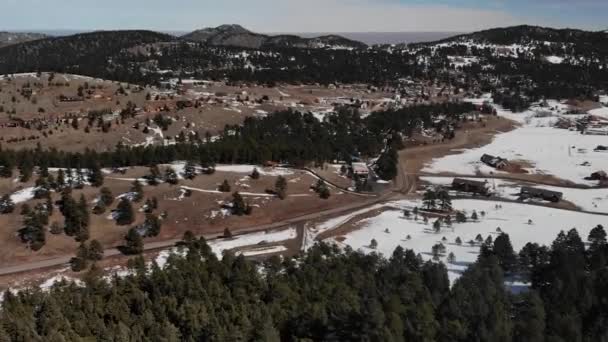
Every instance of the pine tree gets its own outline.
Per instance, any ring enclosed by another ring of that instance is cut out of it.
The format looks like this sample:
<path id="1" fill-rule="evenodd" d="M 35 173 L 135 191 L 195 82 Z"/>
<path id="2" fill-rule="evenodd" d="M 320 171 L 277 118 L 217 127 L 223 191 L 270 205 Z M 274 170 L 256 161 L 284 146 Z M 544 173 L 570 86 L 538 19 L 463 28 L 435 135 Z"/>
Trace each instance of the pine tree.
<path id="1" fill-rule="evenodd" d="M 146 229 L 146 237 L 155 237 L 159 235 L 161 230 L 161 222 L 157 216 L 151 214 L 147 214 L 149 215 L 146 215 L 145 225 Z"/>
<path id="2" fill-rule="evenodd" d="M 327 199 L 329 198 L 331 194 L 329 189 L 325 182 L 322 180 L 320 178 L 314 188 L 314 190 L 318 193 L 319 197 L 323 199 Z"/>
<path id="3" fill-rule="evenodd" d="M 0 200 L 0 213 L 3 214 L 9 214 L 13 212 L 15 208 L 15 205 L 13 201 L 10 196 L 11 195 L 4 195 Z"/>
<path id="4" fill-rule="evenodd" d="M 88 176 L 88 180 L 90 184 L 94 187 L 100 187 L 103 185 L 104 181 L 104 177 L 103 173 L 101 169 L 97 163 L 95 163 L 89 171 Z"/>
<path id="5" fill-rule="evenodd" d="M 471 218 L 473 221 L 477 221 L 478 219 L 478 215 L 476 211 L 473 211 L 472 216 L 471 214 Z"/>
<path id="6" fill-rule="evenodd" d="M 78 212 L 78 218 L 79 222 L 78 226 L 78 231 L 76 234 L 76 241 L 82 242 L 88 240 L 90 236 L 89 227 L 90 223 L 90 219 L 88 210 L 88 206 L 84 195 L 81 195 L 77 208 Z"/>
<path id="7" fill-rule="evenodd" d="M 135 215 L 131 204 L 129 200 L 125 198 L 122 198 L 119 203 L 116 210 L 116 223 L 119 225 L 128 225 L 132 224 L 135 220 Z"/>
<path id="8" fill-rule="evenodd" d="M 399 160 L 396 148 L 392 146 L 390 146 L 385 153 L 381 155 L 377 162 L 377 166 L 376 171 L 379 177 L 384 180 L 387 181 L 393 180 L 397 175 L 397 167 Z"/>
<path id="9" fill-rule="evenodd" d="M 66 184 L 65 175 L 63 169 L 59 169 L 57 176 L 55 189 L 58 190 L 62 189 Z"/>
<path id="10" fill-rule="evenodd" d="M 254 180 L 256 180 L 260 178 L 260 174 L 257 168 L 254 168 L 251 174 L 250 173 L 250 178 Z"/>
<path id="11" fill-rule="evenodd" d="M 76 178 L 73 187 L 76 189 L 80 189 L 84 188 L 85 180 L 85 178 L 81 169 L 79 168 L 77 169 L 76 170 Z"/>
<path id="12" fill-rule="evenodd" d="M 219 187 L 218 190 L 221 192 L 229 192 L 231 191 L 231 187 L 227 180 L 225 179 Z"/>
<path id="13" fill-rule="evenodd" d="M 441 223 L 440 219 L 436 219 L 438 220 L 435 220 L 433 224 L 433 228 L 435 231 L 435 233 L 439 233 L 441 230 Z"/>
<path id="14" fill-rule="evenodd" d="M 130 228 L 125 238 L 125 250 L 126 254 L 142 254 L 144 246 L 143 244 L 143 240 L 141 236 L 135 228 Z"/>
<path id="15" fill-rule="evenodd" d="M 192 180 L 196 178 L 197 174 L 195 163 L 192 161 L 188 161 L 185 166 L 184 169 L 184 178 L 187 179 Z"/>
<path id="16" fill-rule="evenodd" d="M 287 183 L 286 179 L 282 176 L 279 176 L 276 181 L 275 184 L 275 191 L 278 197 L 282 200 L 286 198 L 287 194 L 286 195 L 287 189 Z"/>
<path id="17" fill-rule="evenodd" d="M 449 252 L 451 253 L 448 255 L 447 261 L 451 264 L 453 264 L 456 260 L 456 258 L 453 252 Z"/>
<path id="18" fill-rule="evenodd" d="M 465 223 L 467 221 L 467 217 L 466 216 L 463 212 L 460 211 L 456 213 L 456 221 L 459 223 Z"/>
<path id="19" fill-rule="evenodd" d="M 138 202 L 142 200 L 144 192 L 142 184 L 136 179 L 132 184 L 130 191 L 132 194 L 132 198 L 131 198 L 134 202 Z"/>
<path id="20" fill-rule="evenodd" d="M 161 177 L 160 171 L 157 165 L 155 164 L 150 167 L 148 176 L 146 176 L 149 185 L 154 186 L 158 185 Z"/>
<path id="21" fill-rule="evenodd" d="M 173 185 L 175 185 L 179 183 L 178 177 L 176 172 L 175 171 L 172 167 L 167 167 L 165 171 L 164 180 L 167 183 Z"/>
<path id="22" fill-rule="evenodd" d="M 448 192 L 444 189 L 442 189 L 436 194 L 437 198 L 440 202 L 440 206 L 442 211 L 451 211 L 452 209 L 452 204 L 450 196 Z"/>
<path id="23" fill-rule="evenodd" d="M 233 237 L 232 233 L 229 228 L 225 228 L 223 233 L 223 237 L 227 239 L 231 238 Z"/>
<path id="24" fill-rule="evenodd" d="M 517 258 L 510 241 L 509 235 L 503 233 L 496 238 L 494 242 L 493 251 L 498 259 L 499 264 L 504 271 L 508 273 L 516 270 Z"/>
<path id="25" fill-rule="evenodd" d="M 423 203 L 427 210 L 434 210 L 436 207 L 436 203 L 437 195 L 435 191 L 428 189 L 424 194 L 423 199 Z"/>
<path id="26" fill-rule="evenodd" d="M 248 206 L 245 202 L 243 198 L 238 192 L 234 192 L 233 194 L 232 205 L 232 212 L 234 215 L 241 216 L 246 215 L 248 211 Z"/>
<path id="27" fill-rule="evenodd" d="M 104 251 L 103 247 L 99 241 L 97 240 L 92 240 L 89 245 L 88 256 L 89 256 L 89 260 L 94 261 L 99 261 L 103 259 Z"/>
<path id="28" fill-rule="evenodd" d="M 374 239 L 373 238 L 370 242 L 370 248 L 373 249 L 377 249 L 378 245 L 378 242 Z"/>
<path id="29" fill-rule="evenodd" d="M 99 200 L 100 203 L 104 203 L 102 204 L 107 207 L 113 204 L 114 198 L 112 193 L 110 189 L 106 187 L 102 187 L 100 191 Z"/>

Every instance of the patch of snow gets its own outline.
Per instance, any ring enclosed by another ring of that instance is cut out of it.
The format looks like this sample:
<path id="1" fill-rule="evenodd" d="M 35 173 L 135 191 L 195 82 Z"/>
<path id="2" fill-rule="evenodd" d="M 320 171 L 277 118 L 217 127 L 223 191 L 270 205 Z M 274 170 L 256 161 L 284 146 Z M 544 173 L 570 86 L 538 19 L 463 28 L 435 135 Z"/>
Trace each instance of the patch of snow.
<path id="1" fill-rule="evenodd" d="M 563 57 L 555 56 L 546 56 L 545 58 L 549 63 L 556 64 L 562 64 L 564 60 L 564 58 Z"/>
<path id="2" fill-rule="evenodd" d="M 216 165 L 216 171 L 227 172 L 242 173 L 251 174 L 254 168 L 257 168 L 260 175 L 267 176 L 286 176 L 294 174 L 294 170 L 289 169 L 280 167 L 268 168 L 263 167 L 259 166 L 251 165 L 237 164 L 239 165 Z"/>
<path id="3" fill-rule="evenodd" d="M 69 282 L 73 281 L 79 286 L 83 286 L 84 283 L 80 280 L 69 277 L 62 275 L 57 275 L 45 280 L 44 282 L 39 285 L 39 288 L 44 291 L 47 291 L 51 289 L 53 285 L 54 285 L 63 281 Z"/>
<path id="4" fill-rule="evenodd" d="M 16 204 L 22 203 L 34 199 L 34 195 L 37 188 L 35 187 L 30 187 L 23 189 L 16 192 L 11 195 L 10 196 L 11 200 Z"/>
<path id="5" fill-rule="evenodd" d="M 244 256 L 254 256 L 270 254 L 278 253 L 283 252 L 288 250 L 285 246 L 274 246 L 272 247 L 265 247 L 254 249 L 252 249 L 238 253 L 236 254 L 241 254 Z"/>
<path id="6" fill-rule="evenodd" d="M 268 243 L 275 243 L 295 239 L 297 236 L 297 232 L 295 228 L 289 228 L 284 230 L 278 231 L 262 232 L 240 235 L 230 239 L 218 239 L 209 241 L 208 244 L 216 255 L 221 258 L 224 251 L 242 247 L 253 246 Z M 170 255 L 175 253 L 181 255 L 185 255 L 185 249 L 177 247 L 168 250 L 162 251 L 156 259 L 156 263 L 162 268 Z"/>

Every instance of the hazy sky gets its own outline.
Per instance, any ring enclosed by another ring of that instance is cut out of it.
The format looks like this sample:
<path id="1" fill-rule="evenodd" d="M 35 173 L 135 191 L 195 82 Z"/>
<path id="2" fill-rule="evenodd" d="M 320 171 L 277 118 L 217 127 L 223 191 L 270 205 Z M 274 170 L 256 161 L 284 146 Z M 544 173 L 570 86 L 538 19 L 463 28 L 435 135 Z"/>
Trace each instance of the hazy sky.
<path id="1" fill-rule="evenodd" d="M 255 31 L 266 32 L 311 32 L 426 31 L 470 31 L 483 28 L 527 24 L 600 30 L 608 29 L 608 0 L 396 0 L 154 0 L 0 0 L 0 29 L 11 30 L 41 30 L 64 29 L 86 30 L 105 29 L 147 29 L 168 31 L 187 30 L 228 23 L 237 23 Z"/>

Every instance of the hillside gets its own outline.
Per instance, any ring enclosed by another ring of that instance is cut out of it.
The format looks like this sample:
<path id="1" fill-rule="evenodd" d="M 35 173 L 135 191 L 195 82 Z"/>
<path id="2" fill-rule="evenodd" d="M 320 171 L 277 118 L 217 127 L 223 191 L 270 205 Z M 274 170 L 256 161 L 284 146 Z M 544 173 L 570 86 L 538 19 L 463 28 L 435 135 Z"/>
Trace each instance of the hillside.
<path id="1" fill-rule="evenodd" d="M 486 47 L 489 46 L 513 46 L 530 50 L 568 50 L 571 54 L 591 56 L 596 55 L 604 56 L 608 55 L 608 33 L 604 31 L 586 31 L 575 29 L 558 29 L 535 26 L 524 25 L 502 28 L 496 28 L 467 34 L 459 35 L 445 39 L 433 42 L 415 44 L 411 44 L 410 47 L 419 47 L 426 46 L 466 44 Z"/>
<path id="2" fill-rule="evenodd" d="M 367 46 L 363 43 L 355 41 L 339 36 L 333 35 L 323 36 L 312 38 L 304 38 L 293 35 L 281 35 L 271 36 L 252 32 L 239 25 L 224 25 L 214 28 L 207 28 L 191 32 L 180 38 L 190 41 L 201 42 L 217 46 L 228 46 L 257 49 L 262 48 L 287 47 L 306 48 L 338 47 L 359 49 Z"/>
<path id="3" fill-rule="evenodd" d="M 72 71 L 77 72 L 83 69 L 95 70 L 101 75 L 108 71 L 106 67 L 109 63 L 108 58 L 119 53 L 123 50 L 141 44 L 145 44 L 175 40 L 175 37 L 165 34 L 148 31 L 137 31 L 103 31 L 80 34 L 64 37 L 48 38 L 0 48 L 0 74 L 20 72 L 29 72 L 38 70 L 55 71 Z"/>
<path id="4" fill-rule="evenodd" d="M 12 45 L 35 40 L 43 39 L 49 37 L 45 35 L 37 33 L 13 32 L 0 32 L 0 48 L 6 46 Z"/>
<path id="5" fill-rule="evenodd" d="M 608 42 L 608 33 L 602 32 L 585 31 L 576 29 L 558 29 L 535 26 L 521 25 L 523 26 L 517 26 L 502 28 L 497 28 L 466 34 L 456 36 L 439 41 L 438 43 L 470 40 L 483 43 L 503 45 L 518 44 L 523 44 L 535 41 L 541 41 L 557 43 L 578 43 L 582 41 L 590 43 L 604 43 Z"/>

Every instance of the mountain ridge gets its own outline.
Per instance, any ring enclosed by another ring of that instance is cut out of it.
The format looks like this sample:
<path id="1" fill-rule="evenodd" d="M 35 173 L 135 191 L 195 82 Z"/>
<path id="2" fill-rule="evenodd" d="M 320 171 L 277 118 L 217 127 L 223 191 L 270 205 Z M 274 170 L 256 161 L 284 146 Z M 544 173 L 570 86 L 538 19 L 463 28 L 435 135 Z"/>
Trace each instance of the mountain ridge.
<path id="1" fill-rule="evenodd" d="M 50 37 L 44 34 L 39 33 L 23 32 L 18 32 L 0 31 L 0 48 L 6 46 L 42 39 Z"/>
<path id="2" fill-rule="evenodd" d="M 180 37 L 185 40 L 199 42 L 217 46 L 231 46 L 257 49 L 262 48 L 285 47 L 308 48 L 316 48 L 337 46 L 356 49 L 361 48 L 367 48 L 366 44 L 337 35 L 327 35 L 310 38 L 305 38 L 292 34 L 286 34 L 272 35 L 256 33 L 236 24 L 222 25 L 214 28 L 210 27 L 193 31 Z"/>
<path id="3" fill-rule="evenodd" d="M 482 30 L 470 33 L 462 34 L 435 41 L 417 43 L 411 45 L 426 45 L 460 41 L 467 40 L 504 45 L 528 42 L 534 40 L 538 41 L 561 42 L 571 42 L 577 40 L 589 40 L 594 41 L 608 39 L 608 31 L 587 31 L 579 29 L 563 28 L 559 29 L 547 27 L 527 25 L 519 25 L 517 26 L 501 27 Z"/>

